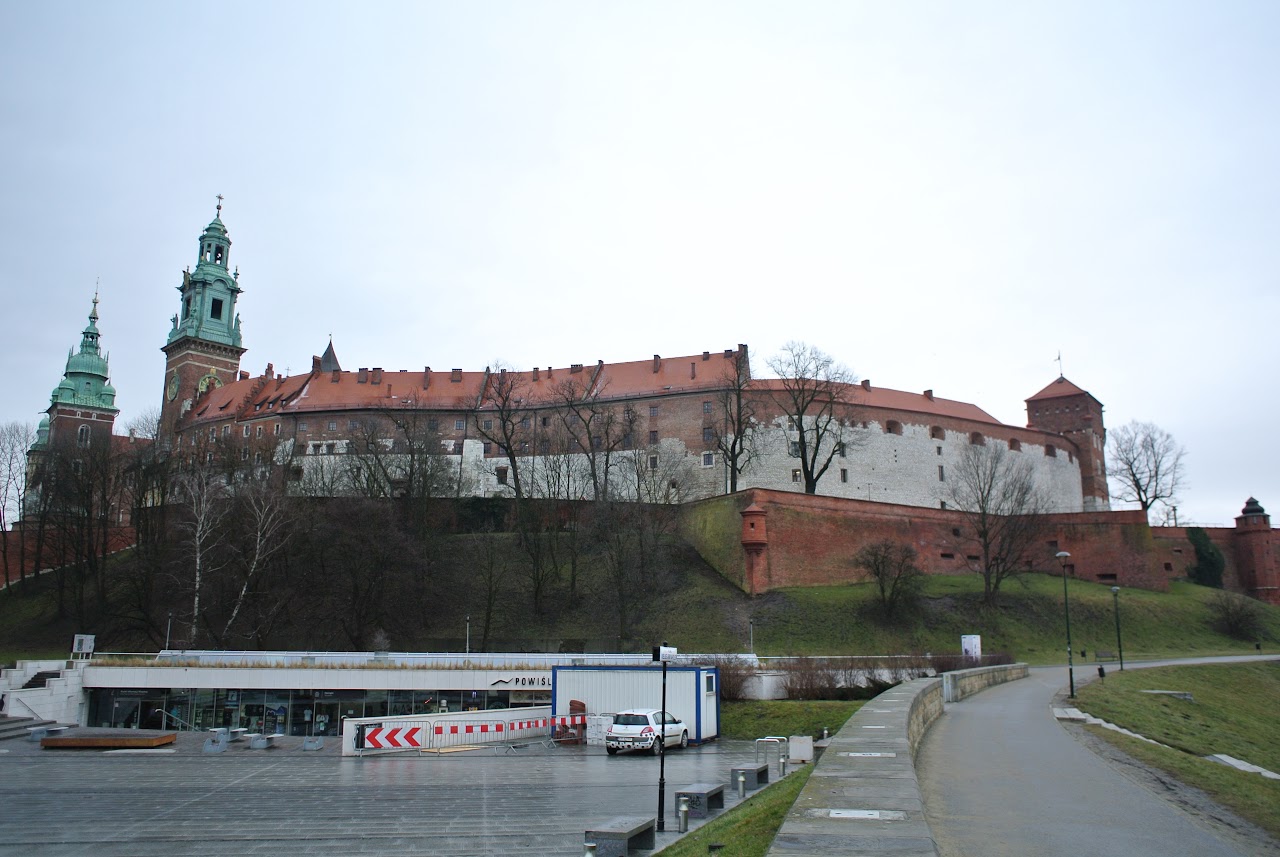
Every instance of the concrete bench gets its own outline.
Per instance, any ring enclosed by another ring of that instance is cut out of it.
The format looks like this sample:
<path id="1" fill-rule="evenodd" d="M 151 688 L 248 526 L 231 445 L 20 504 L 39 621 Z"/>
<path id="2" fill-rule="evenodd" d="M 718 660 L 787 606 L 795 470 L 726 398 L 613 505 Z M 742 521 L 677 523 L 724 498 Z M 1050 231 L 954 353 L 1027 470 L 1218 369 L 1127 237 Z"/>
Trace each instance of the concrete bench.
<path id="1" fill-rule="evenodd" d="M 585 831 L 584 844 L 594 844 L 596 857 L 627 857 L 631 848 L 653 850 L 656 846 L 656 818 L 652 816 L 618 816 L 610 819 Z"/>
<path id="2" fill-rule="evenodd" d="M 268 734 L 256 733 L 250 733 L 245 736 L 250 740 L 250 749 L 267 749 L 274 746 L 275 739 L 284 737 L 283 733 Z"/>
<path id="3" fill-rule="evenodd" d="M 324 736 L 309 736 L 304 738 L 301 749 L 305 751 L 317 751 L 323 749 L 325 741 Z"/>
<path id="4" fill-rule="evenodd" d="M 1102 660 L 1115 661 L 1117 658 L 1114 652 L 1103 650 L 1096 650 L 1095 653 L 1096 660 Z"/>
<path id="5" fill-rule="evenodd" d="M 230 741 L 234 742 L 242 740 L 247 736 L 249 732 L 248 728 L 242 727 L 228 729 Z"/>
<path id="6" fill-rule="evenodd" d="M 736 788 L 739 772 L 745 774 L 745 782 L 747 790 L 753 790 L 770 782 L 769 765 L 768 762 L 756 765 L 730 768 L 730 782 Z"/>
<path id="7" fill-rule="evenodd" d="M 680 797 L 684 796 L 688 798 L 689 818 L 707 818 L 712 810 L 724 808 L 724 793 L 725 785 L 721 783 L 696 783 L 677 789 L 675 793 L 676 806 L 678 810 Z"/>
<path id="8" fill-rule="evenodd" d="M 43 725 L 37 726 L 27 727 L 29 741 L 38 742 L 45 737 L 58 735 L 67 730 L 69 726 L 51 725 Z"/>

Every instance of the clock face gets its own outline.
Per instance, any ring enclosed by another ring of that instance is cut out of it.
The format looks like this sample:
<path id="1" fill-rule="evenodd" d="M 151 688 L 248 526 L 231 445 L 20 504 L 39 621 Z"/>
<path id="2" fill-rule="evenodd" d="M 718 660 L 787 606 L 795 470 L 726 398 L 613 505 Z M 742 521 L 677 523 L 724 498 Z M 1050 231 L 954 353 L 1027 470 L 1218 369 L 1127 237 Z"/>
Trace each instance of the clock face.
<path id="1" fill-rule="evenodd" d="M 201 378 L 198 385 L 199 392 L 203 393 L 209 390 L 219 388 L 222 384 L 219 378 L 213 374 L 208 374 Z"/>
<path id="2" fill-rule="evenodd" d="M 167 387 L 167 398 L 171 401 L 175 399 L 177 395 L 179 386 L 179 379 L 176 370 L 170 377 Z"/>

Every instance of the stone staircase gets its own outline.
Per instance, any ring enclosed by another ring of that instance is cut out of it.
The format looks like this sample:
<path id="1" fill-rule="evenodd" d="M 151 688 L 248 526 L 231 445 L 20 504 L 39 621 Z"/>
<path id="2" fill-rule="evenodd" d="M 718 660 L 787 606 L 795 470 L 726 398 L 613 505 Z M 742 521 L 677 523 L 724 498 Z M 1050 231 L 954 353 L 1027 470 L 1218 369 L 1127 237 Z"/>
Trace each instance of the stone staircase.
<path id="1" fill-rule="evenodd" d="M 30 728 L 56 725 L 54 721 L 44 720 L 31 717 L 14 717 L 0 715 L 0 740 L 5 740 L 28 737 Z"/>

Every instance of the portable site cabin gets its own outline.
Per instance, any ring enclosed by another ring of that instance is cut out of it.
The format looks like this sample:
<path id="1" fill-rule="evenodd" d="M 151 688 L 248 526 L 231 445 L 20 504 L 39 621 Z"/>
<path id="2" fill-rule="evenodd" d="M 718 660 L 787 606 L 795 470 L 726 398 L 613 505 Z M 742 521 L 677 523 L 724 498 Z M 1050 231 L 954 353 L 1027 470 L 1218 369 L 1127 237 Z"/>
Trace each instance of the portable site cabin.
<path id="1" fill-rule="evenodd" d="M 616 712 L 632 709 L 662 709 L 662 669 L 659 664 L 640 666 L 555 666 L 552 671 L 552 716 L 570 715 L 570 700 L 585 702 L 588 719 L 588 743 L 603 743 L 603 734 Z M 719 733 L 720 698 L 718 670 L 714 667 L 694 666 L 667 666 L 667 711 L 686 723 L 692 744 L 716 738 Z"/>

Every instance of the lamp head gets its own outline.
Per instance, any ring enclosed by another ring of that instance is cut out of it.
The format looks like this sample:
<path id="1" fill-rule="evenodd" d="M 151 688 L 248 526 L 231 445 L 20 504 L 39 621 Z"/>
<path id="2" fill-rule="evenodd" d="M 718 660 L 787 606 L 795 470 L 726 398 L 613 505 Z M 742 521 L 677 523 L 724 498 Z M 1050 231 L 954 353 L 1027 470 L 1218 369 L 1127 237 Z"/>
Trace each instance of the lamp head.
<path id="1" fill-rule="evenodd" d="M 1112 595 L 1118 595 L 1119 591 L 1120 591 L 1120 587 L 1116 586 L 1111 587 L 1111 589 Z"/>

